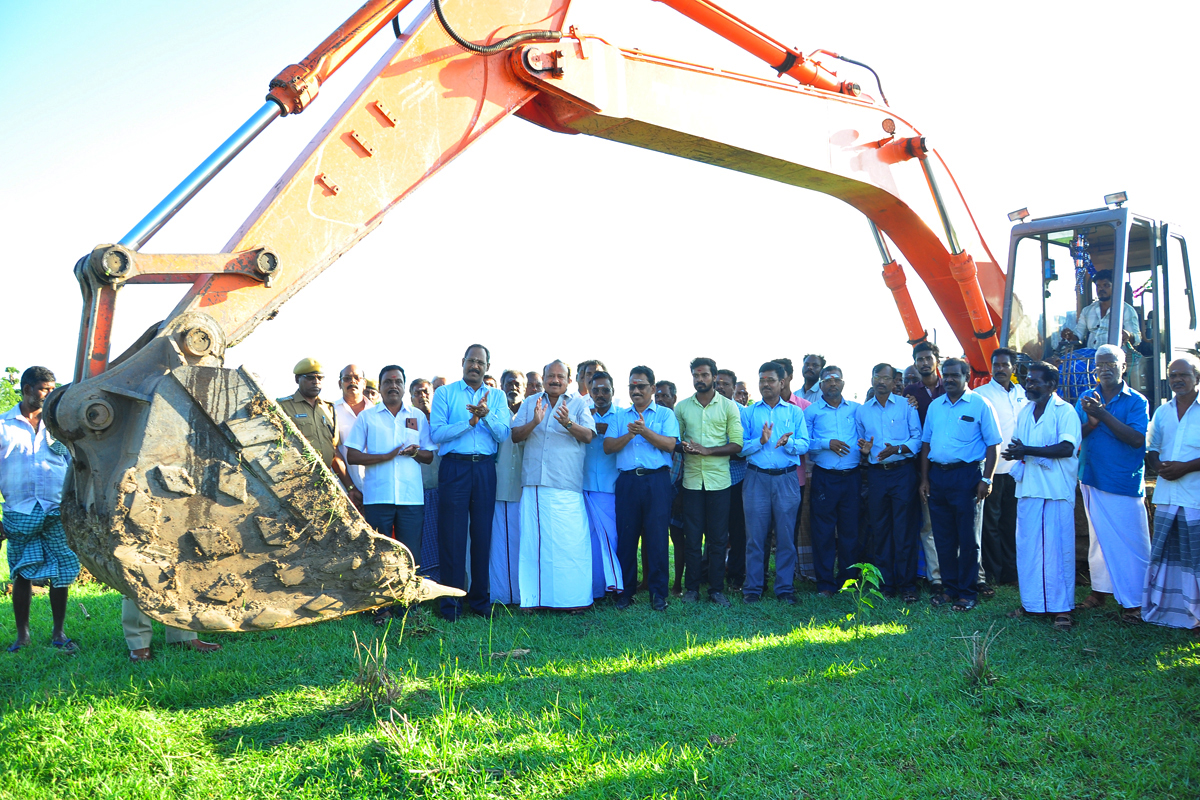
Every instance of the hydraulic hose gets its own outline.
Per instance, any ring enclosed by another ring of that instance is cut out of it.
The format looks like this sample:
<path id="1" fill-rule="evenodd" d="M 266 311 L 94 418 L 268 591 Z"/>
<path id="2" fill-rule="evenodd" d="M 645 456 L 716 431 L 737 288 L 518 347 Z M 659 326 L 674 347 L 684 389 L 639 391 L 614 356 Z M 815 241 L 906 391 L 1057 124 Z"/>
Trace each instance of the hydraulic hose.
<path id="1" fill-rule="evenodd" d="M 479 45 L 466 40 L 453 30 L 446 18 L 441 6 L 440 0 L 432 0 L 432 5 L 441 26 L 454 42 L 464 49 L 482 55 L 491 55 L 530 41 L 556 41 L 561 39 L 563 35 L 561 31 L 525 31 L 506 38 L 492 45 Z"/>

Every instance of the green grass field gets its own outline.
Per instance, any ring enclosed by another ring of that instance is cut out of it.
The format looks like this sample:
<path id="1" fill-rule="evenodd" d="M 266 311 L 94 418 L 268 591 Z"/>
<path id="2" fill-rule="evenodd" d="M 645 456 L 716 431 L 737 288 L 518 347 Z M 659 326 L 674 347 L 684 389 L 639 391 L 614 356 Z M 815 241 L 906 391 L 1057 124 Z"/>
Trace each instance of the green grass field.
<path id="1" fill-rule="evenodd" d="M 169 652 L 156 630 L 154 661 L 131 665 L 120 633 L 120 596 L 93 584 L 72 591 L 67 630 L 83 649 L 73 658 L 50 648 L 48 598 L 34 596 L 34 646 L 13 655 L 0 651 L 0 796 L 7 798 L 543 798 L 1017 798 L 1195 798 L 1200 796 L 1200 641 L 1183 632 L 1122 624 L 1102 612 L 1080 613 L 1074 631 L 1056 634 L 1045 621 L 1006 619 L 1018 600 L 1011 589 L 967 615 L 888 601 L 858 630 L 846 623 L 849 598 L 822 599 L 804 589 L 797 609 L 768 600 L 756 606 L 672 605 L 665 615 L 652 613 L 644 597 L 626 613 L 605 605 L 583 616 L 526 615 L 449 624 L 422 613 L 402 640 L 395 626 L 387 635 L 388 663 L 399 696 L 377 706 L 357 707 L 355 637 L 369 644 L 382 635 L 365 617 L 272 633 L 223 635 L 220 653 Z M 964 637 L 993 625 L 1002 632 L 989 651 L 995 682 L 975 684 L 968 676 Z M 0 599 L 0 638 L 14 640 L 11 600 Z M 490 657 L 518 649 L 531 651 L 523 656 Z"/>

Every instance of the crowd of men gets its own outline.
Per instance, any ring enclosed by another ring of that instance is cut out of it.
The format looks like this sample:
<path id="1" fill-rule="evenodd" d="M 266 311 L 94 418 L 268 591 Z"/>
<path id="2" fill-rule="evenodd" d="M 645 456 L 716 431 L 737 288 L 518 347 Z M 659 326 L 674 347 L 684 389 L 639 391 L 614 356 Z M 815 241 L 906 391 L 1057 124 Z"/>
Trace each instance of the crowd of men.
<path id="1" fill-rule="evenodd" d="M 1059 397 L 1057 367 L 1034 361 L 1019 384 L 1016 353 L 1003 347 L 993 352 L 991 380 L 972 390 L 970 365 L 922 341 L 904 369 L 878 363 L 863 404 L 844 397 L 844 372 L 818 355 L 805 355 L 795 391 L 790 359 L 770 359 L 758 368 L 756 401 L 734 372 L 705 357 L 690 361 L 694 394 L 683 399 L 647 365 L 628 373 L 627 405 L 618 401 L 621 388 L 601 361 L 552 361 L 540 371 L 505 370 L 494 380 L 488 348 L 474 343 L 463 354 L 461 380 L 409 378 L 399 364 L 384 366 L 375 382 L 353 363 L 339 373 L 340 398 L 332 404 L 320 399 L 325 373 L 319 362 L 304 358 L 294 369 L 297 392 L 277 401 L 335 474 L 370 526 L 410 548 L 424 574 L 466 595 L 439 599 L 440 615 L 453 622 L 465 613 L 488 617 L 502 605 L 581 612 L 609 595 L 622 611 L 646 588 L 651 609 L 665 611 L 671 587 L 684 603 L 707 599 L 728 608 L 730 593 L 753 605 L 771 591 L 780 602 L 796 605 L 798 582 L 811 580 L 819 597 L 830 597 L 867 562 L 879 568 L 882 594 L 915 604 L 923 575 L 932 606 L 968 612 L 998 584 L 1018 586 L 1021 602 L 1010 616 L 1045 615 L 1060 629 L 1071 628 L 1075 601 L 1075 505 L 1078 486 L 1089 524 L 1091 591 L 1079 605 L 1096 609 L 1114 598 L 1124 620 L 1200 629 L 1200 363 L 1188 356 L 1170 363 L 1168 378 L 1174 397 L 1150 416 L 1146 399 L 1125 382 L 1125 351 L 1105 344 L 1095 353 L 1095 386 L 1073 406 Z M 0 482 L 18 636 L 10 652 L 27 645 L 31 580 L 49 580 L 55 647 L 77 648 L 62 630 L 68 587 L 80 570 L 62 532 L 58 510 L 69 454 L 39 420 L 42 401 L 55 384 L 50 371 L 34 366 L 21 377 L 22 402 L 0 418 Z M 133 661 L 149 657 L 149 619 L 127 601 L 122 620 Z M 1146 463 L 1157 473 L 1153 540 L 1144 502 Z M 219 647 L 175 630 L 167 641 L 203 651 Z M 404 609 L 382 609 L 379 622 Z"/>

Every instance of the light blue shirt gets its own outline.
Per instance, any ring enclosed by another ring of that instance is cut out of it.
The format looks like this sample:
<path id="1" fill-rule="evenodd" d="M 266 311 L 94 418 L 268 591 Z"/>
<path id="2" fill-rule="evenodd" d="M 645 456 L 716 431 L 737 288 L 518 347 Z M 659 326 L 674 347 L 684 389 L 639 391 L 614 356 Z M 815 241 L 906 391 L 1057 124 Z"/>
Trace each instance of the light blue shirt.
<path id="1" fill-rule="evenodd" d="M 815 466 L 825 469 L 843 470 L 859 467 L 861 454 L 857 446 L 857 414 L 860 404 L 843 398 L 841 404 L 835 408 L 827 403 L 823 395 L 804 411 L 810 434 L 809 456 Z M 844 456 L 839 456 L 830 449 L 830 440 L 838 440 L 850 446 L 850 452 Z"/>
<path id="2" fill-rule="evenodd" d="M 597 434 L 587 446 L 583 483 L 583 491 L 614 493 L 618 473 L 617 464 L 617 454 L 605 454 L 603 450 L 603 441 L 610 427 L 615 427 L 617 415 L 619 409 L 614 403 L 603 416 L 594 407 L 591 412 Z"/>
<path id="3" fill-rule="evenodd" d="M 496 455 L 499 441 L 509 438 L 511 415 L 505 394 L 499 389 L 482 385 L 474 391 L 463 380 L 439 387 L 434 394 L 430 417 L 431 437 L 442 457 L 448 454 L 477 455 Z M 470 425 L 471 414 L 466 408 L 468 404 L 476 405 L 486 396 L 489 413 L 474 426 Z"/>
<path id="4" fill-rule="evenodd" d="M 857 414 L 857 437 L 864 440 L 873 439 L 869 464 L 898 462 L 918 455 L 921 447 L 921 429 L 917 410 L 904 400 L 891 393 L 885 406 L 879 403 L 877 397 L 873 397 L 860 407 Z M 885 445 L 906 445 L 910 453 L 897 453 L 881 462 L 877 458 Z"/>
<path id="5" fill-rule="evenodd" d="M 616 454 L 616 468 L 621 471 L 630 471 L 638 468 L 647 469 L 657 469 L 663 467 L 671 467 L 672 453 L 659 450 L 639 434 Z M 672 410 L 651 401 L 643 415 L 646 426 L 655 433 L 678 440 L 680 434 L 677 418 Z M 628 425 L 638 419 L 639 413 L 631 407 L 616 410 L 615 419 L 608 428 L 604 438 L 618 438 L 628 433 Z"/>
<path id="6" fill-rule="evenodd" d="M 948 394 L 937 397 L 929 405 L 922 434 L 922 441 L 930 444 L 929 458 L 932 462 L 945 464 L 957 462 L 978 462 L 984 460 L 988 446 L 998 445 L 1003 441 L 992 406 L 985 398 L 966 388 L 958 401 L 952 403 Z"/>
<path id="7" fill-rule="evenodd" d="M 773 408 L 761 400 L 741 409 L 744 444 L 740 454 L 747 458 L 749 464 L 761 469 L 773 470 L 799 466 L 802 457 L 809 449 L 809 434 L 804 411 L 797 406 L 779 399 Z M 767 422 L 773 425 L 768 445 L 761 444 L 762 429 Z M 777 447 L 776 443 L 786 433 L 793 433 L 782 448 Z"/>

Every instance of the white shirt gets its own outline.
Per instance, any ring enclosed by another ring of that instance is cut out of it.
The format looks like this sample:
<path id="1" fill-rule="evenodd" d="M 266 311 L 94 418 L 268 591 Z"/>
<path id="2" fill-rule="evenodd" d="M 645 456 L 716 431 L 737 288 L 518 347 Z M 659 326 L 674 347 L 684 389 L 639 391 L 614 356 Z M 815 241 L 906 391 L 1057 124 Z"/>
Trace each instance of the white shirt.
<path id="1" fill-rule="evenodd" d="M 347 452 L 346 441 L 355 424 L 358 416 L 344 398 L 338 398 L 333 404 L 339 432 L 339 442 L 337 449 L 345 465 L 355 487 L 362 491 L 366 465 L 351 465 L 347 460 Z M 366 405 L 364 412 L 375 404 L 364 398 Z"/>
<path id="2" fill-rule="evenodd" d="M 40 422 L 36 433 L 30 421 L 22 415 L 19 404 L 0 416 L 0 492 L 3 496 L 3 509 L 30 515 L 39 502 L 46 515 L 57 511 L 61 502 L 63 486 L 70 460 L 68 451 L 49 434 L 44 422 Z"/>
<path id="3" fill-rule="evenodd" d="M 1107 342 L 1112 307 L 1102 315 L 1100 308 L 1100 301 L 1097 300 L 1085 307 L 1073 329 L 1079 339 L 1086 342 L 1086 347 L 1094 349 Z M 1123 310 L 1122 329 L 1131 335 L 1132 344 L 1136 346 L 1142 341 L 1136 310 L 1128 304 L 1122 303 Z"/>
<path id="4" fill-rule="evenodd" d="M 525 443 L 522 468 L 522 484 L 528 486 L 537 485 L 578 492 L 582 492 L 586 445 L 579 441 L 560 423 L 555 416 L 562 403 L 566 402 L 570 420 L 576 425 L 582 425 L 595 433 L 595 423 L 582 397 L 578 395 L 568 398 L 565 394 L 559 397 L 557 406 L 551 406 L 547 395 L 543 393 L 525 399 L 512 422 L 512 428 L 520 427 L 530 422 L 539 399 L 543 401 L 545 414 L 541 423 L 533 428 Z"/>
<path id="5" fill-rule="evenodd" d="M 434 450 L 429 425 L 424 413 L 404 404 L 394 416 L 383 402 L 361 412 L 346 442 L 347 446 L 363 453 L 384 454 L 414 444 L 421 450 Z M 422 475 L 419 463 L 409 456 L 396 456 L 390 460 L 366 467 L 363 490 L 364 504 L 423 505 L 424 495 Z"/>
<path id="6" fill-rule="evenodd" d="M 1160 460 L 1185 462 L 1200 458 L 1200 396 L 1186 411 L 1182 420 L 1178 418 L 1178 397 L 1173 397 L 1170 401 L 1155 410 L 1151 423 L 1148 451 L 1158 452 Z M 1177 480 L 1169 480 L 1159 475 L 1152 499 L 1155 505 L 1174 505 L 1200 510 L 1200 472 L 1192 472 Z"/>
<path id="7" fill-rule="evenodd" d="M 994 379 L 973 390 L 990 402 L 995 413 L 996 421 L 1003 439 L 1000 446 L 1000 452 L 1004 451 L 1011 442 L 1019 413 L 1028 401 L 1023 388 L 1018 384 L 1012 384 L 1010 390 L 1006 391 L 1004 387 Z M 1017 463 L 1000 458 L 994 474 L 1008 474 Z"/>
<path id="8" fill-rule="evenodd" d="M 1021 476 L 1016 483 L 1016 497 L 1021 498 L 1037 498 L 1074 501 L 1077 481 L 1079 444 L 1081 440 L 1081 425 L 1074 407 L 1054 393 L 1048 402 L 1040 419 L 1034 420 L 1035 403 L 1027 402 L 1018 417 L 1014 434 L 1023 444 L 1032 447 L 1049 447 L 1068 440 L 1073 446 L 1072 455 L 1066 458 L 1053 459 L 1041 457 L 1027 456 L 1022 462 Z"/>

